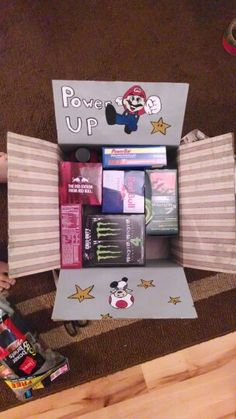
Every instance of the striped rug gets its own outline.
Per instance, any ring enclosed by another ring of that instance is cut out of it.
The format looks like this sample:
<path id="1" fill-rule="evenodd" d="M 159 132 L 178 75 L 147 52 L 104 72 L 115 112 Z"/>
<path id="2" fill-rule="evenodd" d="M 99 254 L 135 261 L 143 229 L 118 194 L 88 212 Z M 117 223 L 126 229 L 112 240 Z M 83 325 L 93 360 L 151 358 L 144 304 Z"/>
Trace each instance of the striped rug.
<path id="1" fill-rule="evenodd" d="M 34 152 L 32 152 L 30 143 L 20 136 L 10 133 L 8 138 L 9 162 L 9 219 L 11 223 L 9 238 L 9 255 L 13 268 L 11 274 L 19 277 L 16 285 L 10 294 L 10 301 L 22 314 L 32 330 L 38 332 L 47 345 L 65 355 L 69 358 L 71 369 L 69 373 L 55 381 L 51 387 L 35 392 L 35 397 L 42 397 L 49 394 L 111 373 L 232 331 L 236 329 L 235 307 L 236 295 L 236 276 L 228 273 L 213 273 L 186 268 L 186 274 L 199 319 L 189 320 L 104 320 L 90 322 L 88 326 L 82 329 L 76 337 L 69 337 L 62 322 L 52 322 L 51 317 L 55 296 L 55 289 L 52 272 L 33 274 L 42 261 L 46 261 L 49 268 L 58 266 L 58 222 L 52 223 L 58 217 L 56 197 L 53 190 L 57 186 L 56 167 L 59 156 L 56 145 L 42 143 L 47 147 L 46 154 L 36 147 L 38 140 L 31 139 Z M 223 264 L 219 257 L 219 252 L 223 252 L 223 256 L 234 269 L 235 259 L 235 209 L 232 152 L 232 135 L 227 135 L 219 142 L 217 138 L 180 146 L 179 160 L 180 166 L 180 188 L 181 226 L 182 236 L 172 244 L 177 259 L 186 265 L 193 266 L 200 263 L 202 268 L 212 269 L 209 261 L 213 256 L 215 265 L 224 270 Z M 14 395 L 4 384 L 0 382 L 0 409 L 4 410 L 17 404 Z M 0 221 L 4 242 L 0 242 L 2 251 L 6 242 L 6 187 L 1 187 L 0 192 L 0 206 L 2 217 Z M 199 170 L 199 165 L 202 160 L 207 169 Z M 47 168 L 43 170 L 43 160 L 47 156 Z M 25 267 L 31 275 L 23 278 Z M 23 167 L 21 158 L 27 159 L 27 163 Z M 50 211 L 46 213 L 45 208 L 50 203 Z M 218 200 L 219 191 L 223 198 Z M 47 240 L 41 237 L 41 232 Z"/>
<path id="2" fill-rule="evenodd" d="M 55 287 L 51 271 L 37 274 L 18 279 L 16 284 L 9 297 L 12 304 L 21 312 L 31 329 L 37 331 L 46 344 L 67 356 L 70 362 L 71 371 L 57 380 L 48 388 L 34 392 L 37 398 L 98 378 L 134 365 L 230 332 L 236 329 L 235 305 L 236 297 L 236 276 L 228 273 L 214 273 L 186 268 L 186 274 L 199 319 L 185 320 L 104 320 L 90 322 L 87 327 L 83 328 L 76 337 L 69 337 L 62 322 L 52 322 L 51 317 L 55 296 Z M 207 245 L 207 252 L 211 250 L 211 245 L 223 240 L 223 246 L 230 240 L 233 247 L 235 228 L 235 221 L 232 216 L 234 205 L 232 199 L 232 166 L 220 167 L 225 172 L 215 170 L 214 175 L 219 189 L 223 189 L 226 194 L 224 201 L 217 201 L 218 206 L 211 205 L 212 218 L 208 218 L 202 197 L 197 195 L 197 202 L 185 211 L 181 220 L 186 247 L 181 247 L 182 239 L 174 244 L 186 264 L 187 247 L 199 242 L 199 240 L 189 240 L 191 234 L 201 227 L 198 231 L 206 233 L 200 242 Z M 9 175 L 12 183 L 9 190 L 9 196 L 14 196 L 10 204 L 9 216 L 13 223 L 10 247 L 15 275 L 23 276 L 24 264 L 21 260 L 22 248 L 26 253 L 29 270 L 34 272 L 34 261 L 41 257 L 46 243 L 37 244 L 39 254 L 32 256 L 30 247 L 34 240 L 34 235 L 40 233 L 34 230 L 35 224 L 31 225 L 33 212 L 25 213 L 28 203 L 23 200 L 21 194 L 17 195 L 21 177 L 20 161 L 10 161 Z M 187 178 L 180 179 L 180 205 L 183 205 L 184 194 L 193 193 L 192 189 L 188 191 L 190 180 L 195 181 L 196 192 L 200 185 L 207 190 L 209 171 L 201 171 L 195 180 L 189 172 Z M 213 145 L 220 148 L 220 153 L 227 153 L 228 147 L 232 155 L 232 138 L 227 136 L 224 144 L 218 145 L 217 141 L 210 140 L 206 143 L 197 145 L 189 144 L 184 150 L 191 146 L 199 153 L 210 147 L 209 155 L 211 155 Z M 36 199 L 42 206 L 46 197 L 43 181 L 37 184 L 34 179 L 33 183 L 27 182 L 27 192 L 32 200 Z M 4 384 L 0 382 L 0 411 L 18 404 L 13 394 Z M 0 230 L 5 232 L 6 218 L 6 190 L 3 186 L 0 190 L 0 204 L 2 216 L 0 223 Z M 222 231 L 217 227 L 215 232 L 223 234 L 217 237 L 213 234 L 222 214 L 221 209 L 225 209 L 227 229 Z M 36 172 L 40 161 L 27 154 L 27 150 L 22 151 L 25 145 L 21 142 L 21 153 L 35 163 Z M 25 239 L 17 223 L 25 221 L 29 236 Z M 51 226 L 51 218 L 46 219 L 43 205 L 40 212 L 36 214 Z M 18 145 L 19 138 L 10 134 L 10 144 Z M 35 196 L 31 185 L 40 186 Z M 197 213 L 198 219 L 196 225 L 191 221 Z M 203 153 L 190 158 L 205 158 Z M 200 252 L 202 267 L 204 267 L 205 260 Z M 215 194 L 208 193 L 202 196 L 211 197 Z M 51 266 L 57 266 L 57 258 Z M 189 157 L 188 153 L 182 153 L 186 162 L 185 155 Z M 54 146 L 47 151 L 57 150 Z M 58 229 L 52 224 L 53 232 Z M 217 159 L 219 148 L 214 155 Z M 16 174 L 18 182 L 13 182 Z M 218 160 L 214 167 L 219 168 Z M 56 208 L 51 208 L 53 215 Z M 224 207 L 218 203 L 224 202 Z M 15 202 L 15 195 L 19 197 Z M 194 256 L 198 254 L 194 249 Z M 40 197 L 40 192 L 44 192 Z M 20 210 L 24 209 L 24 214 Z"/>
<path id="3" fill-rule="evenodd" d="M 114 372 L 131 366 L 166 354 L 230 332 L 236 329 L 235 307 L 236 295 L 236 276 L 222 273 L 218 274 L 212 274 L 208 272 L 185 269 L 192 295 L 198 315 L 198 319 L 188 320 L 106 320 L 90 322 L 88 326 L 80 330 L 79 334 L 74 338 L 69 336 L 61 322 L 54 322 L 50 319 L 55 295 L 54 283 L 51 273 L 42 273 L 24 278 L 19 278 L 10 296 L 11 301 L 23 315 L 30 328 L 37 331 L 46 343 L 68 357 L 70 361 L 71 371 L 57 380 L 48 388 L 35 392 L 35 397 L 41 397 Z M 18 404 L 13 394 L 4 384 L 0 382 L 0 411 Z"/>

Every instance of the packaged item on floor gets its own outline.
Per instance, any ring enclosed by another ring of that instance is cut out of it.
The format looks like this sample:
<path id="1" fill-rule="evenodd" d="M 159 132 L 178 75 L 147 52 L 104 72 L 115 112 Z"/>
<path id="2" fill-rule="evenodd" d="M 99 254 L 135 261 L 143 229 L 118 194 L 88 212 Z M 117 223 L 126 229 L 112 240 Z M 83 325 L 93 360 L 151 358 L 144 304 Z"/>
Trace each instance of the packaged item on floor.
<path id="1" fill-rule="evenodd" d="M 174 170 L 153 170 L 147 171 L 147 177 L 145 197 L 146 217 L 146 230 L 147 234 L 160 235 L 173 235 L 178 233 L 178 221 L 177 176 L 177 171 L 173 169 Z"/>
<path id="2" fill-rule="evenodd" d="M 62 205 L 60 214 L 61 220 L 61 268 L 82 268 L 82 207 L 79 203 L 78 205 Z"/>
<path id="3" fill-rule="evenodd" d="M 144 213 L 144 189 L 145 175 L 144 171 L 133 171 L 111 170 L 103 171 L 103 202 L 102 211 L 105 213 Z"/>
<path id="4" fill-rule="evenodd" d="M 101 205 L 102 199 L 102 163 L 87 163 L 65 162 L 60 162 L 60 204 L 78 204 L 97 205 Z"/>
<path id="5" fill-rule="evenodd" d="M 166 146 L 145 146 L 143 147 L 102 147 L 103 168 L 107 169 L 112 168 L 132 168 L 139 167 L 146 168 L 161 167 L 166 166 L 167 162 L 166 151 Z"/>
<path id="6" fill-rule="evenodd" d="M 88 215 L 85 220 L 84 229 L 84 266 L 110 266 L 133 265 L 144 265 L 145 259 L 145 220 L 144 215 Z"/>
<path id="7" fill-rule="evenodd" d="M 1 296 L 0 301 L 0 376 L 5 382 L 14 392 L 17 398 L 24 402 L 32 397 L 32 390 L 44 387 L 69 370 L 69 365 L 67 359 L 63 356 L 47 348 L 47 350 L 38 339 L 36 339 L 25 324 L 21 316 L 10 307 L 5 298 Z"/>

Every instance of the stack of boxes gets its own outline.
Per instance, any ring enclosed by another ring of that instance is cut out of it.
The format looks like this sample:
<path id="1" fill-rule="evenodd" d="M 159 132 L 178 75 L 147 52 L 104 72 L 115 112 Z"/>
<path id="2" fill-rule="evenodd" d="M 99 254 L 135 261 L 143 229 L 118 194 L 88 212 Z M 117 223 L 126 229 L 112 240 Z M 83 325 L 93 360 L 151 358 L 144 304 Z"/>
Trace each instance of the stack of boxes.
<path id="1" fill-rule="evenodd" d="M 150 147 L 129 147 L 123 148 L 113 147 L 103 147 L 100 151 L 89 150 L 87 156 L 96 155 L 96 162 L 84 162 L 64 161 L 60 163 L 60 208 L 61 230 L 61 268 L 73 268 L 107 266 L 136 266 L 145 265 L 145 249 L 146 235 L 155 235 L 162 236 L 178 234 L 177 184 L 177 174 L 175 169 L 168 170 L 166 147 L 162 146 Z M 74 155 L 79 156 L 78 149 Z"/>

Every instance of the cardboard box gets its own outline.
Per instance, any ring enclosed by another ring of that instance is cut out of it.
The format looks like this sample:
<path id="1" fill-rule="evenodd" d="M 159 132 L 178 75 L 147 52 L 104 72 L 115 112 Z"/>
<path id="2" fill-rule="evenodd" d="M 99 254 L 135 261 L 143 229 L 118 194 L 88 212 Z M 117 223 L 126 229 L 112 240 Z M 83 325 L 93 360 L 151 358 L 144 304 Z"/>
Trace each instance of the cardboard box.
<path id="1" fill-rule="evenodd" d="M 179 238 L 168 239 L 170 251 L 164 263 L 158 259 L 150 261 L 147 253 L 147 266 L 140 268 L 131 267 L 127 268 L 91 268 L 67 271 L 61 270 L 57 294 L 56 311 L 52 318 L 83 318 L 82 310 L 86 319 L 88 305 L 99 303 L 102 293 L 102 287 L 109 292 L 118 292 L 108 285 L 112 282 L 119 282 L 126 277 L 134 284 L 136 290 L 142 290 L 147 293 L 157 290 L 163 297 L 158 307 L 142 305 L 139 298 L 127 311 L 112 309 L 112 317 L 144 318 L 177 317 L 188 318 L 197 316 L 188 289 L 183 267 L 236 273 L 235 200 L 235 188 L 233 133 L 179 146 L 188 85 L 161 83 L 140 83 L 146 94 L 146 104 L 150 95 L 159 96 L 162 106 L 161 111 L 156 101 L 158 113 L 138 115 L 138 125 L 124 115 L 122 126 L 118 124 L 109 125 L 106 120 L 104 102 L 109 101 L 116 109 L 116 99 L 123 94 L 121 101 L 124 107 L 127 100 L 127 91 L 136 83 L 126 82 L 87 82 L 54 81 L 54 99 L 56 103 L 56 115 L 58 134 L 58 145 L 45 141 L 8 132 L 9 186 L 8 190 L 9 222 L 9 273 L 12 278 L 60 267 L 59 210 L 58 187 L 58 160 L 60 156 L 59 149 L 71 149 L 75 145 L 113 144 L 134 145 L 164 144 L 178 150 L 179 195 Z M 101 306 L 97 305 L 96 318 L 105 313 L 98 311 Z M 128 134 L 126 126 L 137 129 Z M 88 107 L 89 100 L 93 98 L 92 108 Z M 132 312 L 137 303 L 140 311 Z M 169 286 L 165 288 L 165 280 L 168 276 Z M 79 132 L 80 122 L 84 125 Z M 108 304 L 108 294 L 104 301 Z M 167 296 L 172 288 L 174 292 Z M 181 292 L 184 296 L 181 301 Z M 168 303 L 167 298 L 172 297 Z"/>

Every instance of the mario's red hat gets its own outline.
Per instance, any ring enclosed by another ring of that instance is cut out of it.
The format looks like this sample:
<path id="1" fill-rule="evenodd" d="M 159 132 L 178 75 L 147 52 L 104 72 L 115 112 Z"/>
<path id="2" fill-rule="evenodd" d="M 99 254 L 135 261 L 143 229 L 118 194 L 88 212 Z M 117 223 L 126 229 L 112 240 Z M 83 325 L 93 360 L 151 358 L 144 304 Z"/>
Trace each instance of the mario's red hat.
<path id="1" fill-rule="evenodd" d="M 146 95 L 144 91 L 140 86 L 136 85 L 135 85 L 133 86 L 127 90 L 123 96 L 123 99 L 127 98 L 130 95 L 136 96 L 135 95 L 142 97 L 146 103 Z"/>

